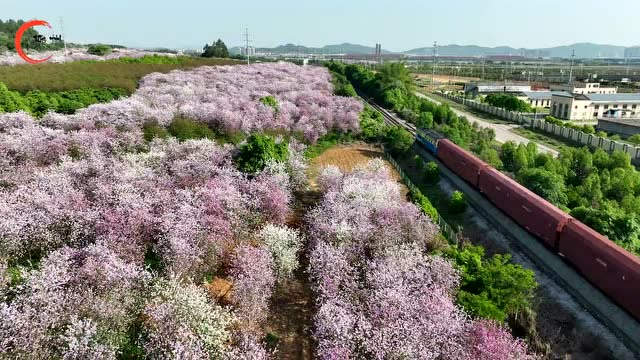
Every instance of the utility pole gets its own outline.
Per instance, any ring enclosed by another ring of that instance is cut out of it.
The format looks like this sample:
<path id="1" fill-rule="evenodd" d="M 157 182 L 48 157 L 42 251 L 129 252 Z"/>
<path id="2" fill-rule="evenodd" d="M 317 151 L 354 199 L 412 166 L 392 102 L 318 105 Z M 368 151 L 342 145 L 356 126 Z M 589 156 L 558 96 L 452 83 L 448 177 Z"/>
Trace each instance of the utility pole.
<path id="1" fill-rule="evenodd" d="M 572 51 L 571 59 L 570 72 L 568 82 L 569 85 L 572 81 L 573 69 L 575 54 L 575 50 Z"/>
<path id="2" fill-rule="evenodd" d="M 433 56 L 432 73 L 431 80 L 432 92 L 435 88 L 435 84 L 434 81 L 436 65 L 437 45 L 437 41 L 434 41 L 433 50 Z"/>
<path id="3" fill-rule="evenodd" d="M 64 31 L 63 19 L 61 16 L 59 19 L 61 30 L 62 35 L 62 39 L 64 46 L 64 53 L 66 57 L 68 54 L 67 48 L 66 37 Z"/>
<path id="4" fill-rule="evenodd" d="M 250 65 L 250 58 L 249 39 L 249 33 L 248 28 L 245 28 L 244 39 L 245 37 L 245 50 L 247 58 L 247 65 Z"/>

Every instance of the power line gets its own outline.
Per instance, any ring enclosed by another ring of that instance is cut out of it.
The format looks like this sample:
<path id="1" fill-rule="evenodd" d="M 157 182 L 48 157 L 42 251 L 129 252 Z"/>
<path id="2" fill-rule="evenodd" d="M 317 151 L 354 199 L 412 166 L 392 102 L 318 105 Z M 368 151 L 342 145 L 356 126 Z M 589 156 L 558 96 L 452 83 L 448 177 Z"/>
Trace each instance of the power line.
<path id="1" fill-rule="evenodd" d="M 573 70 L 575 54 L 575 50 L 576 49 L 572 50 L 571 62 L 570 69 L 569 79 L 568 83 L 570 84 L 572 81 Z"/>
<path id="2" fill-rule="evenodd" d="M 64 52 L 65 56 L 68 56 L 68 52 L 67 48 L 66 37 L 64 31 L 63 17 L 59 17 L 60 27 L 61 27 L 62 39 L 64 47 Z"/>

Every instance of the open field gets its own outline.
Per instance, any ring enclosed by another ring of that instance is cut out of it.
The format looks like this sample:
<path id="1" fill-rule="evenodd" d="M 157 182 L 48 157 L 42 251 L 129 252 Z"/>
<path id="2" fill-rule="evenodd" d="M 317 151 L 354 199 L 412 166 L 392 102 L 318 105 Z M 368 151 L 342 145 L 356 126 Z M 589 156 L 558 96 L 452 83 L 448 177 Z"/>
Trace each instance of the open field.
<path id="1" fill-rule="evenodd" d="M 32 90 L 51 91 L 62 91 L 88 87 L 93 88 L 121 88 L 132 94 L 135 90 L 139 79 L 150 73 L 157 72 L 165 73 L 177 69 L 185 69 L 208 65 L 226 65 L 239 64 L 238 60 L 224 59 L 193 58 L 185 60 L 178 64 L 151 64 L 108 62 L 72 62 L 60 64 L 52 64 L 5 66 L 0 67 L 0 81 L 6 84 L 9 89 L 24 92 Z"/>
<path id="2" fill-rule="evenodd" d="M 481 78 L 473 77 L 457 76 L 453 76 L 441 74 L 435 74 L 434 79 L 435 84 L 447 84 L 451 82 L 466 82 L 477 81 Z M 416 80 L 430 82 L 431 80 L 431 74 L 411 74 Z"/>

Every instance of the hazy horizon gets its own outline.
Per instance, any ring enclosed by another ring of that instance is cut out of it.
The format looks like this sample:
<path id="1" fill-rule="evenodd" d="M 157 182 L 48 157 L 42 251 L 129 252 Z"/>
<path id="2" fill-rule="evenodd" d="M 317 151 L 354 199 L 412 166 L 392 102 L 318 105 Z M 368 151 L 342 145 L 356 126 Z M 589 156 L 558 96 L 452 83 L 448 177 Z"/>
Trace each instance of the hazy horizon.
<path id="1" fill-rule="evenodd" d="M 629 47 L 639 45 L 638 31 L 632 31 L 627 24 L 635 24 L 635 14 L 640 13 L 640 2 L 629 0 L 610 0 L 606 8 L 625 9 L 616 13 L 616 21 L 601 22 L 595 17 L 602 13 L 602 3 L 595 0 L 581 1 L 579 7 L 572 3 L 544 0 L 532 4 L 519 0 L 506 3 L 500 0 L 444 2 L 429 4 L 416 0 L 399 0 L 390 5 L 379 0 L 351 2 L 329 0 L 321 3 L 299 2 L 288 0 L 267 3 L 250 0 L 243 3 L 213 3 L 200 0 L 187 0 L 160 5 L 148 0 L 133 1 L 113 0 L 107 3 L 95 3 L 76 0 L 70 0 L 63 3 L 38 0 L 27 0 L 4 5 L 0 19 L 41 19 L 49 21 L 54 27 L 54 32 L 59 32 L 59 17 L 63 16 L 67 41 L 82 43 L 104 42 L 134 47 L 198 48 L 206 43 L 221 37 L 229 47 L 243 45 L 242 33 L 245 27 L 249 28 L 253 47 L 273 47 L 289 43 L 311 47 L 348 43 L 370 46 L 380 42 L 384 49 L 395 52 L 431 46 L 436 39 L 439 44 L 472 45 L 487 47 L 509 46 L 515 48 L 545 48 L 585 42 Z"/>

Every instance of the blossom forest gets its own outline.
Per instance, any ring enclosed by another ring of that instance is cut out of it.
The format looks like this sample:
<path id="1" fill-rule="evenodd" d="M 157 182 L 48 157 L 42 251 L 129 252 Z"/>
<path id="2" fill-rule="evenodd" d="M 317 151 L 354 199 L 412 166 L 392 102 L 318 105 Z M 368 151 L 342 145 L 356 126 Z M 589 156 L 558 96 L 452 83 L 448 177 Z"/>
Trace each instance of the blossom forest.
<path id="1" fill-rule="evenodd" d="M 278 349 L 266 344 L 264 325 L 277 303 L 271 302 L 274 288 L 301 270 L 309 277 L 314 298 L 313 324 L 309 335 L 314 341 L 313 357 L 323 359 L 533 359 L 525 344 L 500 324 L 471 318 L 454 301 L 461 276 L 449 261 L 433 252 L 440 246 L 437 225 L 406 199 L 384 163 L 378 159 L 347 173 L 329 165 L 316 179 L 321 199 L 295 222 L 298 194 L 309 190 L 305 148 L 331 132 L 357 134 L 363 105 L 354 98 L 334 96 L 330 73 L 325 68 L 270 64 L 206 67 L 145 75 L 133 96 L 84 108 L 71 115 L 50 112 L 37 119 L 24 112 L 0 114 L 0 358 L 23 359 L 278 359 Z M 246 142 L 232 143 L 213 138 L 178 139 L 172 136 L 145 138 L 143 129 L 151 124 L 164 130 L 178 117 L 210 128 L 213 134 L 267 134 L 283 156 L 266 160 L 249 172 L 237 164 Z M 222 296 L 211 284 L 227 283 L 231 290 Z M 299 261 L 304 254 L 309 260 L 308 267 Z"/>

